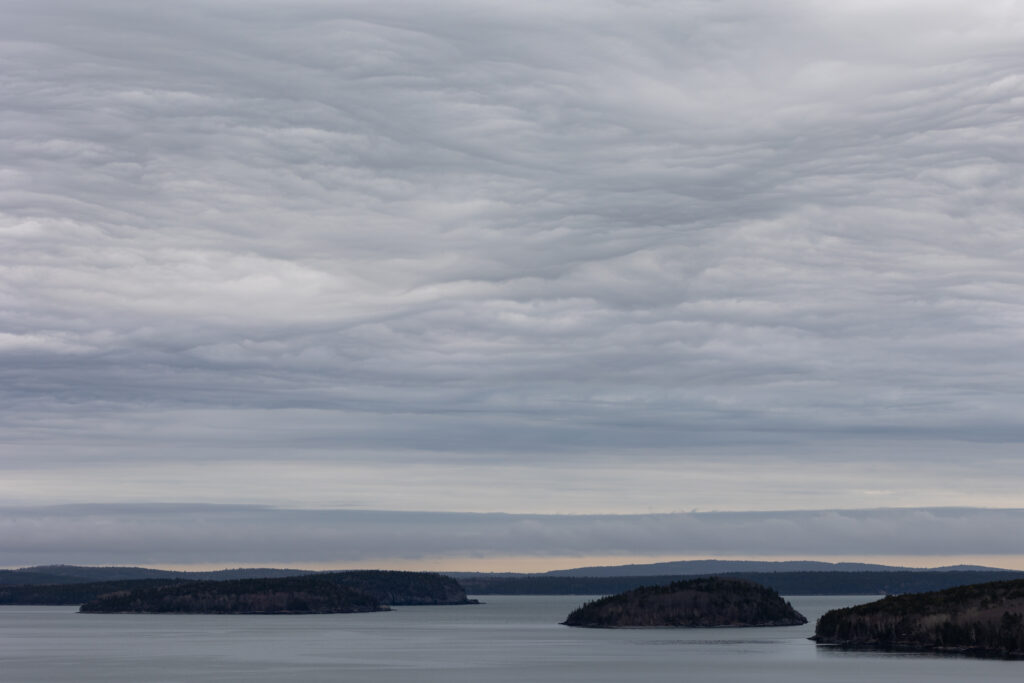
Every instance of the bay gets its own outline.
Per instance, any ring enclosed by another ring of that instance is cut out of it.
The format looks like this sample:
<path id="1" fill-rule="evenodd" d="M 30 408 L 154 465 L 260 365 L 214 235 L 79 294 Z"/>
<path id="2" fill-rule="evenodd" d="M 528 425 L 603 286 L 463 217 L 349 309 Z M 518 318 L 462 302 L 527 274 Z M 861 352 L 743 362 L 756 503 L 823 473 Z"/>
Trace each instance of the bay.
<path id="1" fill-rule="evenodd" d="M 0 680 L 5 683 L 58 682 L 220 681 L 224 682 L 333 681 L 377 683 L 418 682 L 502 682 L 540 681 L 560 683 L 647 681 L 796 683 L 841 682 L 948 682 L 978 679 L 988 682 L 1021 681 L 1024 662 L 903 654 L 847 652 L 817 646 L 807 639 L 818 616 L 830 608 L 869 601 L 872 597 L 798 596 L 788 599 L 811 621 L 807 626 L 747 629 L 576 629 L 557 623 L 588 598 L 577 596 L 481 596 L 482 605 L 397 608 L 391 612 L 339 615 L 124 615 L 78 614 L 75 607 L 0 607 Z"/>

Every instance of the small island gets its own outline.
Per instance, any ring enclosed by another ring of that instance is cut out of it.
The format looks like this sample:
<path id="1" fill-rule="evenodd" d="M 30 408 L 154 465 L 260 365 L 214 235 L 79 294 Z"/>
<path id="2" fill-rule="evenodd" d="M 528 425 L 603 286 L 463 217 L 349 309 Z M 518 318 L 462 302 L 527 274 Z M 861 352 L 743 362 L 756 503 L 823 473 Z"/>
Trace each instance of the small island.
<path id="1" fill-rule="evenodd" d="M 827 612 L 818 620 L 813 638 L 819 645 L 832 645 L 849 648 L 962 654 L 986 657 L 1024 658 L 1024 579 L 963 586 L 935 592 L 891 596 L 866 604 Z"/>
<path id="2" fill-rule="evenodd" d="M 597 628 L 666 628 L 789 626 L 805 624 L 808 620 L 771 589 L 748 581 L 711 577 L 676 582 L 666 585 L 642 587 L 588 603 L 572 612 L 562 624 L 570 626 Z"/>
<path id="3" fill-rule="evenodd" d="M 292 577 L 247 579 L 224 581 L 189 581 L 119 590 L 101 595 L 83 604 L 79 611 L 84 613 L 177 613 L 200 614 L 310 614 L 384 611 L 395 605 L 441 605 L 472 604 L 459 584 L 453 579 L 432 573 L 366 570 L 362 571 L 327 573 Z"/>

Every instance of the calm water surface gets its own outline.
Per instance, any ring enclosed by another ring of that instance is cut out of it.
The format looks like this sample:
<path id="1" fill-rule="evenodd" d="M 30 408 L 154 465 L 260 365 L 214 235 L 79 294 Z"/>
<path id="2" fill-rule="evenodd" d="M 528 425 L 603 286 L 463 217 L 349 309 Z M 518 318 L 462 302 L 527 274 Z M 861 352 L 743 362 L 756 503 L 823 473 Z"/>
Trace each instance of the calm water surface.
<path id="1" fill-rule="evenodd" d="M 149 615 L 84 615 L 72 607 L 0 607 L 0 679 L 3 683 L 42 682 L 243 681 L 253 683 L 274 681 L 415 682 L 662 682 L 704 682 L 817 683 L 822 681 L 895 683 L 984 681 L 995 683 L 1024 681 L 1024 663 L 915 655 L 845 653 L 818 647 L 808 640 L 814 620 L 825 610 L 870 600 L 863 597 L 792 597 L 792 604 L 812 621 L 808 626 L 759 629 L 601 630 L 567 628 L 557 624 L 585 599 L 578 596 L 483 596 L 486 605 L 396 608 L 393 612 L 345 615 L 279 616 Z"/>

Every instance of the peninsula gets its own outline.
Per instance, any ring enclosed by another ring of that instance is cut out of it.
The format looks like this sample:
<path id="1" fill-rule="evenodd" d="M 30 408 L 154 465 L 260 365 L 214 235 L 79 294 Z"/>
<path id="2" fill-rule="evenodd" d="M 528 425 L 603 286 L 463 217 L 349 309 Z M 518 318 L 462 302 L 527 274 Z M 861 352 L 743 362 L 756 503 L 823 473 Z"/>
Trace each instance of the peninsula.
<path id="1" fill-rule="evenodd" d="M 963 586 L 935 592 L 892 596 L 870 603 L 828 612 L 819 619 L 812 639 L 822 645 L 834 645 L 850 648 L 929 652 L 956 653 L 990 657 L 1024 657 L 1024 579 Z"/>
<path id="2" fill-rule="evenodd" d="M 666 585 L 642 587 L 587 603 L 571 613 L 563 623 L 569 626 L 600 628 L 715 627 L 789 626 L 803 624 L 808 621 L 774 590 L 748 581 L 710 577 L 676 582 Z"/>

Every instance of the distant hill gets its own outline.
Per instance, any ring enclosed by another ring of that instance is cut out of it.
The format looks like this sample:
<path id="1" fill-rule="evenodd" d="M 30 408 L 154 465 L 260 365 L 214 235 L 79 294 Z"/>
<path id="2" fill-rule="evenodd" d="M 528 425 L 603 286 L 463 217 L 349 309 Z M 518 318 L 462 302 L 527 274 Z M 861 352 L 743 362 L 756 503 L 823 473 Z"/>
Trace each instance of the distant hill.
<path id="1" fill-rule="evenodd" d="M 587 567 L 553 571 L 541 574 L 449 572 L 443 574 L 456 578 L 517 578 L 542 576 L 551 577 L 613 577 L 646 576 L 672 577 L 738 573 L 807 572 L 915 572 L 984 571 L 988 572 L 1009 571 L 984 567 L 961 565 L 931 569 L 910 569 L 890 566 L 858 563 L 834 563 L 807 561 L 781 561 L 777 562 L 714 560 L 697 560 L 611 566 Z M 55 565 L 42 565 L 10 570 L 0 570 L 0 585 L 50 585 L 150 579 L 211 580 L 228 580 L 298 576 L 318 573 L 310 570 L 270 568 L 239 568 L 208 571 L 174 571 L 140 567 Z"/>
<path id="2" fill-rule="evenodd" d="M 228 580 L 251 578 L 269 578 L 305 575 L 315 573 L 307 570 L 264 568 L 241 568 L 210 571 L 174 571 L 135 567 L 100 567 L 65 565 L 48 565 L 9 570 L 0 570 L 0 585 L 39 585 L 64 584 L 151 579 Z"/>
<path id="3" fill-rule="evenodd" d="M 1001 570 L 984 571 L 860 571 L 850 572 L 828 571 L 790 572 L 736 572 L 714 575 L 752 581 L 771 588 L 784 595 L 873 595 L 933 591 L 967 584 L 988 582 L 1009 578 L 1024 577 L 1024 572 L 1009 572 Z M 478 575 L 460 577 L 459 581 L 471 595 L 504 594 L 535 595 L 552 594 L 607 595 L 647 585 L 664 585 L 691 577 L 684 575 L 652 576 L 558 576 L 542 575 L 509 577 Z"/>
<path id="4" fill-rule="evenodd" d="M 0 570 L 0 586 L 47 585 L 80 583 L 84 581 L 83 579 L 53 574 L 47 574 L 35 571 L 17 570 Z"/>
<path id="5" fill-rule="evenodd" d="M 1024 657 L 1024 579 L 957 587 L 941 591 L 887 597 L 875 602 L 827 612 L 817 622 L 814 639 L 819 643 L 854 648 L 958 653 L 999 657 Z"/>
<path id="6" fill-rule="evenodd" d="M 792 626 L 806 623 L 807 619 L 796 611 L 773 590 L 751 582 L 713 577 L 675 582 L 661 586 L 646 586 L 591 602 L 573 611 L 563 623 L 569 626 L 597 628 L 722 627 Z"/>
<path id="7" fill-rule="evenodd" d="M 690 577 L 717 575 L 756 581 L 787 595 L 814 594 L 880 594 L 931 591 L 967 584 L 1023 577 L 1024 573 L 1000 569 L 979 568 L 966 565 L 929 569 L 904 569 L 882 565 L 802 561 L 774 562 L 702 560 L 602 567 L 586 567 L 535 574 L 451 572 L 444 575 L 457 579 L 472 594 L 561 594 L 602 595 L 625 591 L 644 585 L 662 585 Z M 77 604 L 115 588 L 101 584 L 145 580 L 178 581 L 214 580 L 218 581 L 254 578 L 278 578 L 316 574 L 307 570 L 268 568 L 242 568 L 195 572 L 162 570 L 139 567 L 87 567 L 71 565 L 47 565 L 0 571 L 0 604 Z M 666 568 L 680 570 L 657 575 L 649 572 Z M 59 588 L 88 583 L 79 589 Z M 31 586 L 50 587 L 45 590 L 29 590 Z M 355 577 L 359 571 L 341 572 Z M 736 567 L 762 567 L 757 570 Z M 702 568 L 706 573 L 693 573 Z"/>
<path id="8" fill-rule="evenodd" d="M 50 584 L 0 585 L 0 605 L 78 605 L 94 600 L 102 595 L 142 588 L 165 586 L 183 581 L 175 579 L 130 579 L 101 582 Z"/>
<path id="9" fill-rule="evenodd" d="M 18 575 L 30 575 L 35 574 L 59 577 L 66 583 L 79 582 L 112 581 L 146 579 L 165 579 L 178 578 L 181 572 L 135 567 L 105 566 L 101 567 L 68 565 L 45 565 L 13 570 L 4 573 L 15 579 Z"/>
<path id="10" fill-rule="evenodd" d="M 594 577 L 633 576 L 705 575 L 731 573 L 806 572 L 846 572 L 869 571 L 873 572 L 894 571 L 1002 571 L 994 568 L 963 565 L 933 569 L 918 569 L 884 565 L 846 562 L 836 563 L 813 561 L 758 561 L 710 559 L 662 562 L 658 563 L 584 567 L 546 572 L 542 576 L 590 576 Z"/>

